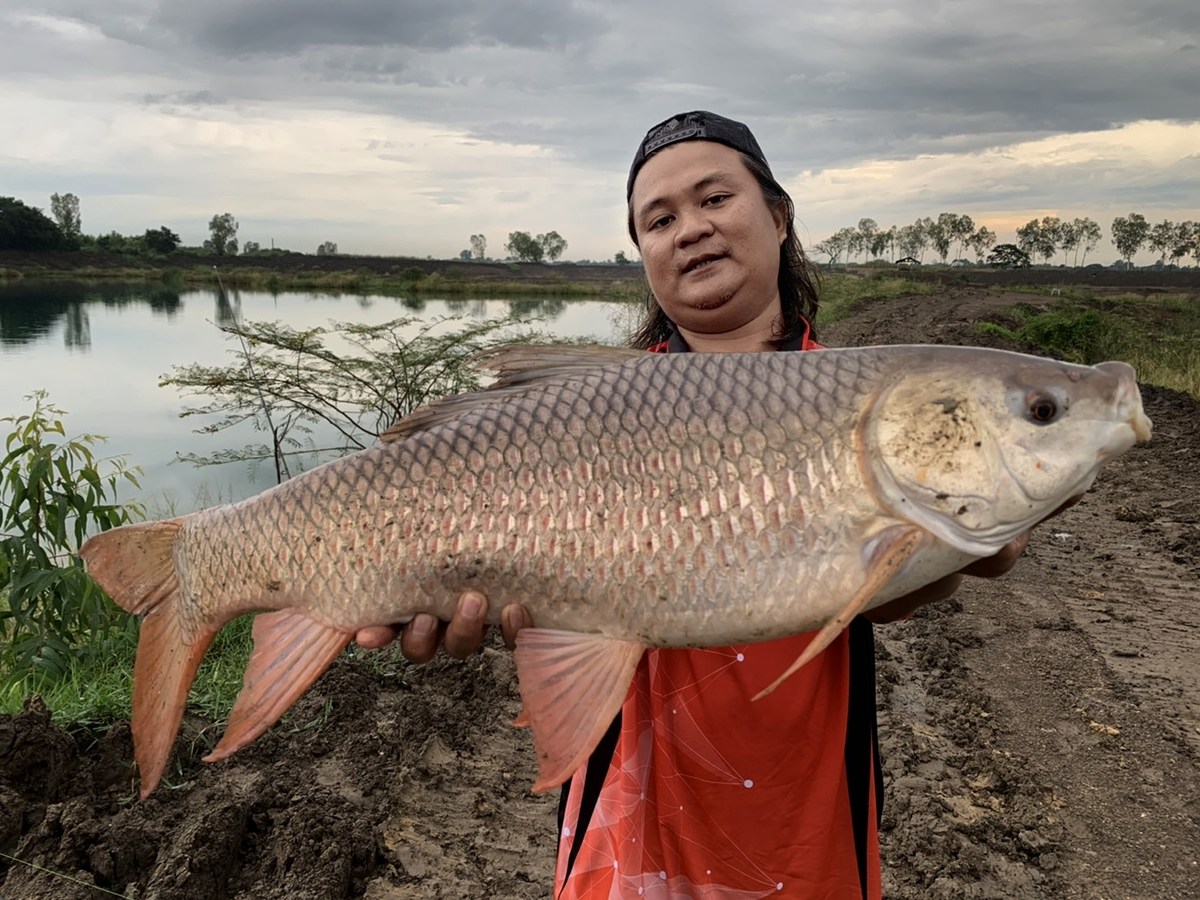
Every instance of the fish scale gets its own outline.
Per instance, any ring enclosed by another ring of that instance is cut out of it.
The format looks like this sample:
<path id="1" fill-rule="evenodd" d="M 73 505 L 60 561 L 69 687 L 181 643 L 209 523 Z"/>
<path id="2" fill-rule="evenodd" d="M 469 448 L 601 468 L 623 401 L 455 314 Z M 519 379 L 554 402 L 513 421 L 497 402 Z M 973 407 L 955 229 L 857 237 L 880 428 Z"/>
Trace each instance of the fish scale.
<path id="1" fill-rule="evenodd" d="M 1082 367 L 997 351 L 944 347 L 886 347 L 794 353 L 653 355 L 602 348 L 503 349 L 486 361 L 499 375 L 490 390 L 443 400 L 400 422 L 374 447 L 332 462 L 247 500 L 169 521 L 116 529 L 91 539 L 82 551 L 92 573 L 125 609 L 146 615 L 135 671 L 134 744 L 146 794 L 161 776 L 195 668 L 216 631 L 236 615 L 256 611 L 255 648 L 225 735 L 210 758 L 224 758 L 268 728 L 363 626 L 406 622 L 421 611 L 449 619 L 463 590 L 476 587 L 488 596 L 492 623 L 506 603 L 523 602 L 538 627 L 521 632 L 516 657 L 519 681 L 540 757 L 539 789 L 564 781 L 608 724 L 645 646 L 726 646 L 823 628 L 810 647 L 819 652 L 853 614 L 920 587 L 1001 546 L 1090 484 L 1100 463 L 1149 433 L 1131 369 L 1122 364 Z M 1032 397 L 1051 398 L 1062 413 L 1053 424 L 1034 421 Z"/>

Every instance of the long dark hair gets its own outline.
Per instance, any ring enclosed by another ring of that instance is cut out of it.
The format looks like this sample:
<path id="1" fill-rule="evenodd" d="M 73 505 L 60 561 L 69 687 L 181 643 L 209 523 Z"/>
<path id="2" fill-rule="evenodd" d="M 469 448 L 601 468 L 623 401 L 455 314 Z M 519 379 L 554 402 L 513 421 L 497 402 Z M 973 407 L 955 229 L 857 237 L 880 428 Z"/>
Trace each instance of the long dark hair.
<path id="1" fill-rule="evenodd" d="M 806 257 L 796 232 L 794 222 L 795 209 L 792 199 L 763 164 L 753 157 L 739 151 L 739 155 L 760 186 L 765 201 L 772 210 L 782 203 L 786 212 L 786 236 L 780 247 L 780 261 L 778 275 L 778 288 L 781 302 L 782 320 L 772 343 L 777 347 L 801 337 L 807 332 L 812 339 L 816 339 L 815 319 L 817 314 L 819 276 L 817 270 Z M 674 328 L 647 284 L 646 315 L 630 341 L 630 347 L 648 349 L 668 339 Z M 632 209 L 630 205 L 627 223 L 628 231 L 634 246 L 638 245 Z"/>

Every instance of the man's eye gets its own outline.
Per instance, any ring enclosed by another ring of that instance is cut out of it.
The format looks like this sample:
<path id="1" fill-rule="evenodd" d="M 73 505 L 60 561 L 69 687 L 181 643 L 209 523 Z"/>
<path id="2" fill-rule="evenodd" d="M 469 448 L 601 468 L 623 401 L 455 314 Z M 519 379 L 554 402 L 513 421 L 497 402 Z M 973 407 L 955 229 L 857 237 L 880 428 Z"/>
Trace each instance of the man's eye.
<path id="1" fill-rule="evenodd" d="M 652 220 L 649 227 L 652 229 L 656 229 L 665 227 L 671 223 L 671 216 L 661 216 Z"/>
<path id="2" fill-rule="evenodd" d="M 706 198 L 706 204 L 711 205 L 716 205 L 728 199 L 730 195 L 726 194 L 717 194 Z"/>

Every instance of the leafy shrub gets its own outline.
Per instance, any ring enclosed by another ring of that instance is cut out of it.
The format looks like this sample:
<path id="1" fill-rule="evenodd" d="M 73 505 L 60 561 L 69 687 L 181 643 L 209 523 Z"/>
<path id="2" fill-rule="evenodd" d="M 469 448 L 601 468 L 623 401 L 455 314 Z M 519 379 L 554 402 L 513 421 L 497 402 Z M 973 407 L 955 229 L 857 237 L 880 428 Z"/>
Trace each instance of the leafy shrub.
<path id="1" fill-rule="evenodd" d="M 106 652 L 114 641 L 134 639 L 135 620 L 118 610 L 86 573 L 75 551 L 88 535 L 141 517 L 140 507 L 117 504 L 114 496 L 122 481 L 137 485 L 137 470 L 128 468 L 121 459 L 98 460 L 93 449 L 105 439 L 89 434 L 67 439 L 63 421 L 64 412 L 48 403 L 44 391 L 29 395 L 34 407 L 30 414 L 0 418 L 9 429 L 0 461 L 0 689 L 42 678 L 56 679 L 65 676 L 74 657 Z"/>

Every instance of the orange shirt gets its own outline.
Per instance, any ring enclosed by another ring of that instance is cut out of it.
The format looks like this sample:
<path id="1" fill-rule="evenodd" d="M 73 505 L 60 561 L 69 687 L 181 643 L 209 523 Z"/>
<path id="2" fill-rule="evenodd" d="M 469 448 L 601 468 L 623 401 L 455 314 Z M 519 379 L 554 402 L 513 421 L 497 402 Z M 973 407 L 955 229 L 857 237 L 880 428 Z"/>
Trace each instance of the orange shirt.
<path id="1" fill-rule="evenodd" d="M 880 897 L 881 892 L 877 834 L 879 777 L 875 731 L 873 641 L 870 624 L 859 618 L 821 654 L 762 701 L 750 700 L 793 662 L 813 636 L 805 634 L 773 642 L 725 648 L 649 650 L 641 660 L 620 715 L 599 749 L 564 789 L 554 895 L 562 900 L 638 897 L 736 900 L 767 897 L 828 898 Z M 818 347 L 806 338 L 795 349 Z"/>

